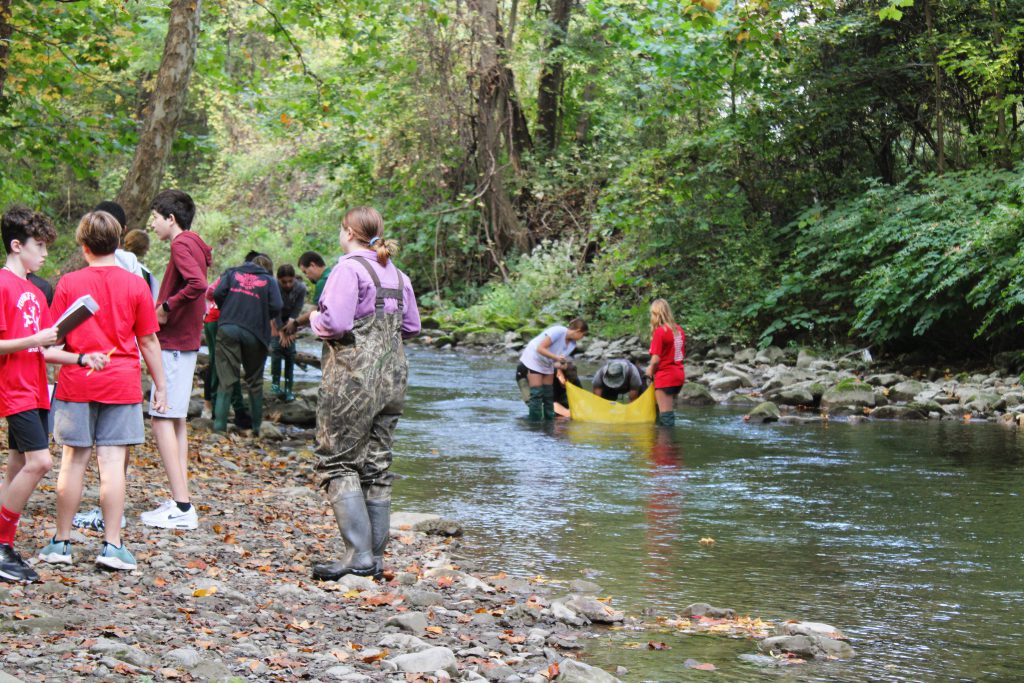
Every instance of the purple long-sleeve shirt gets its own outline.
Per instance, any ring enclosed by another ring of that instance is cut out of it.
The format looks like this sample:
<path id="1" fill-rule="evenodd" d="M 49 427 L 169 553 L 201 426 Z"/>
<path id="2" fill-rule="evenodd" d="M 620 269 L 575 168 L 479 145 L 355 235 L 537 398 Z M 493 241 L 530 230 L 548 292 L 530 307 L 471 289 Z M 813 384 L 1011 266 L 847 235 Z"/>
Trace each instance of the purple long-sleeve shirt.
<path id="1" fill-rule="evenodd" d="M 376 288 L 369 274 L 363 266 L 352 259 L 357 256 L 364 257 L 375 271 L 383 287 L 394 288 L 401 286 L 403 293 L 403 315 L 401 332 L 405 339 L 414 336 L 420 332 L 420 318 L 414 292 L 409 278 L 400 272 L 389 259 L 386 266 L 378 265 L 376 251 L 365 248 L 342 256 L 336 266 L 332 269 L 320 299 L 318 309 L 310 317 L 311 328 L 320 338 L 331 339 L 340 338 L 353 329 L 354 322 L 375 313 Z M 384 313 L 396 312 L 397 300 L 385 298 Z"/>

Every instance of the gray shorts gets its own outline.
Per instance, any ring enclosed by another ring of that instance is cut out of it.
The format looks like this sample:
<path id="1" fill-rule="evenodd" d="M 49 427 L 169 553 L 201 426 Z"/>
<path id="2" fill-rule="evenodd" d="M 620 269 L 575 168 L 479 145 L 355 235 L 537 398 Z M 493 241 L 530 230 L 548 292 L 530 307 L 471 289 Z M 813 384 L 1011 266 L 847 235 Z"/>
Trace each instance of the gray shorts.
<path id="1" fill-rule="evenodd" d="M 142 444 L 145 440 L 143 416 L 141 403 L 129 404 L 106 404 L 94 402 L 68 402 L 57 399 L 53 402 L 52 411 L 54 418 L 54 439 L 59 444 L 73 447 L 112 446 Z"/>
<path id="2" fill-rule="evenodd" d="M 161 358 L 167 384 L 167 400 L 168 408 L 166 412 L 158 413 L 150 409 L 149 414 L 154 417 L 171 418 L 187 418 L 193 385 L 194 373 L 197 360 L 198 352 L 194 351 L 190 352 L 170 350 L 161 350 Z M 152 405 L 153 390 L 151 389 L 150 400 Z"/>

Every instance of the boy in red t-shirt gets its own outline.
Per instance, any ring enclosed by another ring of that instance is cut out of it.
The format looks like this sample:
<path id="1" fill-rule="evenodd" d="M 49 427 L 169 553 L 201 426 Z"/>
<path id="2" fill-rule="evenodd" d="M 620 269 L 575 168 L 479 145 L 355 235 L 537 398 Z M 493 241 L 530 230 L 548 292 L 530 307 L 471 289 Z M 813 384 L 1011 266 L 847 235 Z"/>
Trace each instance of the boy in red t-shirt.
<path id="1" fill-rule="evenodd" d="M 104 543 L 95 563 L 108 569 L 133 570 L 138 563 L 122 542 L 120 521 L 125 505 L 125 462 L 128 446 L 145 442 L 142 404 L 140 350 L 153 379 L 153 406 L 157 411 L 166 407 L 166 384 L 156 332 L 159 328 L 149 287 L 143 279 L 119 267 L 114 257 L 122 231 L 115 217 L 103 211 L 94 211 L 83 216 L 75 233 L 89 267 L 62 276 L 54 297 L 54 312 L 59 315 L 82 296 L 88 294 L 99 304 L 96 314 L 67 335 L 65 348 L 76 354 L 99 353 L 110 359 L 100 373 L 73 366 L 61 369 L 54 401 L 54 438 L 64 449 L 57 486 L 57 515 L 56 534 L 38 556 L 46 562 L 72 564 L 70 537 L 73 517 L 80 504 L 85 473 L 95 447 L 100 477 L 100 503 L 104 521 Z"/>
<path id="2" fill-rule="evenodd" d="M 0 230 L 7 255 L 5 267 L 0 271 L 0 413 L 8 422 L 10 453 L 5 478 L 0 489 L 0 579 L 21 582 L 38 581 L 38 575 L 12 547 L 22 512 L 36 486 L 53 466 L 49 448 L 48 419 L 49 399 L 45 362 L 86 365 L 100 370 L 107 359 L 101 354 L 78 355 L 48 347 L 56 343 L 58 337 L 43 293 L 26 278 L 28 274 L 39 269 L 46 260 L 48 245 L 54 241 L 56 234 L 49 220 L 42 214 L 20 206 L 8 208 L 0 220 Z"/>
<path id="3" fill-rule="evenodd" d="M 676 324 L 667 300 L 657 299 L 652 302 L 650 309 L 650 322 L 652 334 L 650 349 L 651 360 L 645 374 L 653 380 L 658 411 L 657 425 L 672 427 L 675 423 L 674 406 L 675 396 L 679 394 L 685 380 L 685 373 L 683 364 L 685 353 L 685 335 L 681 327 Z"/>

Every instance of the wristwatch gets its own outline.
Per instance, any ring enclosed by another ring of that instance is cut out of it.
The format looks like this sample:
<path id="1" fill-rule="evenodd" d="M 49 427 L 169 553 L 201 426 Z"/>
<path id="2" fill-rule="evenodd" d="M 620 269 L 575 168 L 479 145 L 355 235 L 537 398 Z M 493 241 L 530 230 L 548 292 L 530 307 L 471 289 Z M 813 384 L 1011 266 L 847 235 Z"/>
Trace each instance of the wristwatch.
<path id="1" fill-rule="evenodd" d="M 83 352 L 78 355 L 77 361 L 77 365 L 81 367 L 85 367 L 86 364 L 83 362 L 84 356 Z"/>

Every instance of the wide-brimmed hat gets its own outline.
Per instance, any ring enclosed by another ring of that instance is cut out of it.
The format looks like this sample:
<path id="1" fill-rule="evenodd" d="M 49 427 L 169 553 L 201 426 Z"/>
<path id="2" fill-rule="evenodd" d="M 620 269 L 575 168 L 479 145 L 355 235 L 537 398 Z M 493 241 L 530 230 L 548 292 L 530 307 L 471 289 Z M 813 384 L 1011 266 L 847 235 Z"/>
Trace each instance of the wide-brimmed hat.
<path id="1" fill-rule="evenodd" d="M 605 368 L 603 379 L 603 384 L 610 389 L 619 389 L 626 383 L 628 369 L 626 361 L 617 360 L 609 362 Z"/>

